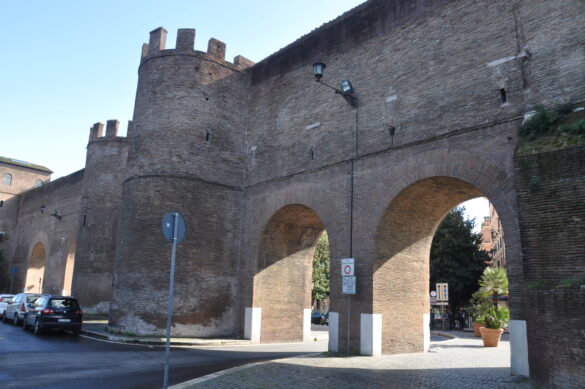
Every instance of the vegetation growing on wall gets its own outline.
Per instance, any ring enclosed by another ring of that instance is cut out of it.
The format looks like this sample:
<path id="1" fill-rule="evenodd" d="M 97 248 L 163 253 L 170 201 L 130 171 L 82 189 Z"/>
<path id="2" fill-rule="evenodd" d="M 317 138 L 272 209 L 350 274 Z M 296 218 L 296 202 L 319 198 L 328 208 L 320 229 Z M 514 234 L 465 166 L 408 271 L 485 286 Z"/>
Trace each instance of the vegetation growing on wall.
<path id="1" fill-rule="evenodd" d="M 550 110 L 541 105 L 535 105 L 534 114 L 521 125 L 518 132 L 520 136 L 518 154 L 522 155 L 555 150 L 567 147 L 585 145 L 585 110 L 581 109 L 574 104 L 570 103 L 558 105 Z"/>

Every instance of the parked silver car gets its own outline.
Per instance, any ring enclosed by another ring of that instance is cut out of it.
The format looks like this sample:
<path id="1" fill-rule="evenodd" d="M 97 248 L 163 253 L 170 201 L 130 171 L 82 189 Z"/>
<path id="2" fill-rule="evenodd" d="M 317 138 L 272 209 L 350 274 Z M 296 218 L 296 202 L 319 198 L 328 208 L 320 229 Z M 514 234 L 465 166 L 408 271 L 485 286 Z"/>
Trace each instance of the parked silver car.
<path id="1" fill-rule="evenodd" d="M 11 294 L 0 294 L 0 318 L 3 317 L 5 309 L 12 300 L 12 298 L 15 296 Z"/>
<path id="2" fill-rule="evenodd" d="M 22 321 L 27 310 L 31 309 L 32 305 L 38 298 L 42 296 L 41 294 L 21 293 L 15 296 L 12 301 L 5 309 L 4 315 L 2 316 L 2 320 L 5 324 L 8 321 L 12 321 L 12 323 L 16 325 L 21 325 Z"/>

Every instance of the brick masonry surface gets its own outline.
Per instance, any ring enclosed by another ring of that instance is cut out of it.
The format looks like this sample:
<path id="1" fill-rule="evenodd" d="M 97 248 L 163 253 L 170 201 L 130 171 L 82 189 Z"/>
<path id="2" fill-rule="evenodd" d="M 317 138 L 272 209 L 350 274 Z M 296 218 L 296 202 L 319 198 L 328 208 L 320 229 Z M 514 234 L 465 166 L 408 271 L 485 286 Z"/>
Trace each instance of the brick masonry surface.
<path id="1" fill-rule="evenodd" d="M 562 388 L 579 388 L 585 385 L 585 367 L 584 361 L 585 338 L 585 246 L 585 147 L 574 147 L 556 151 L 518 156 L 515 164 L 524 264 L 526 302 L 531 308 L 526 311 L 527 327 L 529 332 L 530 368 L 533 376 L 543 382 Z"/>
<path id="2" fill-rule="evenodd" d="M 156 28 L 142 48 L 134 116 L 126 139 L 116 137 L 117 122 L 92 127 L 85 171 L 54 182 L 41 191 L 25 192 L 10 208 L 17 240 L 11 259 L 25 270 L 35 243 L 42 242 L 62 265 L 75 244 L 76 269 L 72 292 L 81 296 L 85 310 L 110 312 L 109 325 L 116 330 L 140 334 L 162 334 L 165 320 L 159 313 L 167 298 L 170 243 L 162 238 L 160 224 L 164 214 L 176 209 L 187 221 L 187 235 L 178 247 L 175 286 L 174 336 L 243 336 L 246 307 L 262 308 L 261 342 L 295 341 L 302 336 L 302 309 L 310 309 L 310 262 L 315 242 L 324 229 L 328 231 L 331 255 L 331 311 L 339 313 L 339 332 L 351 336 L 339 338 L 339 348 L 360 351 L 360 314 L 382 314 L 382 352 L 387 354 L 423 351 L 423 316 L 428 310 L 428 259 L 432 235 L 448 210 L 468 199 L 485 195 L 496 208 L 505 231 L 512 317 L 534 327 L 534 281 L 559 281 L 582 268 L 582 242 L 565 238 L 583 233 L 581 222 L 569 218 L 566 203 L 584 201 L 577 161 L 573 170 L 557 167 L 559 173 L 577 172 L 550 187 L 546 179 L 541 184 L 548 197 L 526 196 L 526 179 L 518 179 L 517 128 L 535 103 L 585 102 L 584 2 L 574 0 L 536 1 L 473 0 L 370 0 L 296 41 L 256 65 L 242 56 L 226 61 L 224 42 L 211 38 L 205 52 L 194 48 L 195 29 L 178 30 L 176 49 L 166 49 L 166 29 Z M 575 314 L 566 315 L 572 336 L 555 330 L 551 319 L 538 335 L 529 334 L 530 360 L 542 381 L 560 387 L 584 380 L 577 360 L 585 345 L 571 342 L 580 329 Z M 354 109 L 340 96 L 314 81 L 310 65 L 317 60 L 328 64 L 322 81 L 332 84 L 347 78 L 353 83 L 359 103 Z M 349 301 L 341 292 L 340 260 L 356 257 L 357 294 Z M 73 210 L 67 220 L 39 219 L 36 211 L 41 202 Z M 558 295 L 545 306 L 559 308 L 582 302 L 580 294 Z M 566 250 L 562 260 L 551 262 L 556 253 L 549 234 L 553 234 Z M 532 253 L 534 236 L 544 239 L 546 250 Z M 529 162 L 531 177 L 540 174 L 537 162 Z M 558 375 L 544 365 L 554 359 Z M 568 260 L 572 252 L 581 262 Z"/>

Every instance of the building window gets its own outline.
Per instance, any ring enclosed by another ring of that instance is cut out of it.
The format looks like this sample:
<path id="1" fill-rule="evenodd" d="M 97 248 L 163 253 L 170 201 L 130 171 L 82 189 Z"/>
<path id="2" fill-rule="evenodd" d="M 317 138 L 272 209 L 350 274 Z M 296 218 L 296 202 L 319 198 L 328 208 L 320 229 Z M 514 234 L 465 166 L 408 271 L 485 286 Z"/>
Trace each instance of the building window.
<path id="1" fill-rule="evenodd" d="M 36 188 L 41 187 L 43 184 L 42 180 L 38 179 L 35 181 L 34 188 Z"/>
<path id="2" fill-rule="evenodd" d="M 3 177 L 3 184 L 7 186 L 11 186 L 12 182 L 12 175 L 8 174 L 5 174 Z"/>

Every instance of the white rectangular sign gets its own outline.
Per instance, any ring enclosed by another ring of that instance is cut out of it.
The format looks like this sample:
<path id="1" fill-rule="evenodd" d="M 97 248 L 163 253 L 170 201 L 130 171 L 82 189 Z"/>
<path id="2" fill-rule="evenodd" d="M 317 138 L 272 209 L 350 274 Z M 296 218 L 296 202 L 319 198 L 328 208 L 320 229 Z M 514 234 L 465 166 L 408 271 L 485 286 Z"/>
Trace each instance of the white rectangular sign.
<path id="1" fill-rule="evenodd" d="M 344 276 L 343 278 L 342 276 L 343 286 L 343 294 L 351 294 L 355 295 L 356 293 L 356 277 L 354 276 Z"/>
<path id="2" fill-rule="evenodd" d="M 341 274 L 343 277 L 350 276 L 354 276 L 354 266 L 355 260 L 356 259 L 352 258 L 341 259 Z"/>
<path id="3" fill-rule="evenodd" d="M 437 299 L 439 301 L 447 301 L 449 300 L 448 287 L 448 283 L 436 283 Z"/>

